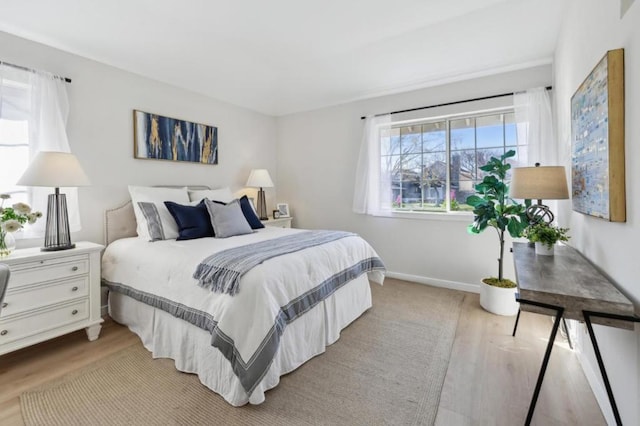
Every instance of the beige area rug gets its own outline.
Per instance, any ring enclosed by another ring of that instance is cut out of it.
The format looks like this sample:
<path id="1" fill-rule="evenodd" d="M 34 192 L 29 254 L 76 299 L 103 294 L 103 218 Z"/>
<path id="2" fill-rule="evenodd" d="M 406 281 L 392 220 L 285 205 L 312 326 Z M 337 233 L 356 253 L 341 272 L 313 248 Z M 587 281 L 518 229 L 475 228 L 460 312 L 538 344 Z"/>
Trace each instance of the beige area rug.
<path id="1" fill-rule="evenodd" d="M 282 378 L 278 386 L 266 393 L 266 402 L 257 406 L 232 407 L 219 396 L 201 385 L 196 376 L 178 372 L 169 359 L 156 360 L 140 345 L 136 345 L 84 369 L 21 395 L 22 414 L 26 425 L 303 425 L 433 424 L 448 364 L 464 293 L 388 279 L 383 287 L 373 284 L 374 307 L 342 332 L 341 338 L 324 353 Z"/>

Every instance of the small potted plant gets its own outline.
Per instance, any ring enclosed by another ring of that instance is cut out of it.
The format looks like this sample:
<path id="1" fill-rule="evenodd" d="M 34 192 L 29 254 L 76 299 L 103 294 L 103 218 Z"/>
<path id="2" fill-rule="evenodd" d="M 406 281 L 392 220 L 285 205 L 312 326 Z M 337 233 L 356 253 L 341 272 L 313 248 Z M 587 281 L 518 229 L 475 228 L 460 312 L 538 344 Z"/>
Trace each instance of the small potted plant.
<path id="1" fill-rule="evenodd" d="M 570 238 L 567 234 L 569 230 L 568 228 L 563 228 L 543 222 L 535 224 L 525 229 L 523 236 L 527 238 L 530 242 L 535 243 L 535 251 L 537 255 L 554 255 L 554 245 L 559 241 L 566 241 Z"/>
<path id="2" fill-rule="evenodd" d="M 519 203 L 508 197 L 508 186 L 505 181 L 507 173 L 511 166 L 505 160 L 515 155 L 515 150 L 510 150 L 499 158 L 493 157 L 480 169 L 487 173 L 482 182 L 475 186 L 476 194 L 468 197 L 466 203 L 473 208 L 474 222 L 468 226 L 468 231 L 473 234 L 478 234 L 489 228 L 494 228 L 497 232 L 499 245 L 498 272 L 497 277 L 485 278 L 480 285 L 480 304 L 487 311 L 501 315 L 515 315 L 518 311 L 518 304 L 515 299 L 516 285 L 513 281 L 503 278 L 505 231 L 515 238 L 521 236 L 528 224 L 526 209 L 531 202 L 526 200 L 524 205 Z"/>

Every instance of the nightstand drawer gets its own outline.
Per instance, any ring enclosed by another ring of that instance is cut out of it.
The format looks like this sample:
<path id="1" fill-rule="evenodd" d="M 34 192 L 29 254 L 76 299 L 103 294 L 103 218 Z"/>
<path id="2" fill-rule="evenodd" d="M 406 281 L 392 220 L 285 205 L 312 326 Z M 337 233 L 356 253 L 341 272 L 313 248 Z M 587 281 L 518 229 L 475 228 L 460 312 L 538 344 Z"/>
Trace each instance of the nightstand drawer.
<path id="1" fill-rule="evenodd" d="M 34 287 L 24 287 L 17 290 L 10 290 L 6 296 L 0 314 L 0 319 L 5 317 L 37 308 L 70 300 L 86 297 L 89 293 L 89 277 L 86 275 L 75 278 Z"/>
<path id="2" fill-rule="evenodd" d="M 0 345 L 4 344 L 36 334 L 79 321 L 83 321 L 89 317 L 89 303 L 88 298 L 80 301 L 52 309 L 9 320 L 0 320 Z"/>
<path id="3" fill-rule="evenodd" d="M 87 256 L 72 257 L 20 264 L 11 267 L 11 276 L 9 284 L 10 289 L 41 282 L 50 281 L 63 278 L 78 276 L 87 273 L 89 269 L 89 260 Z"/>
<path id="4" fill-rule="evenodd" d="M 60 336 L 84 328 L 90 341 L 98 338 L 102 322 L 100 304 L 100 252 L 104 246 L 88 242 L 77 242 L 73 249 L 46 252 L 37 247 L 18 249 L 9 255 L 0 259 L 0 263 L 8 265 L 11 272 L 4 303 L 8 305 L 0 310 L 0 355 L 4 354 Z"/>
<path id="5" fill-rule="evenodd" d="M 292 226 L 292 222 L 293 218 L 291 217 L 281 217 L 276 219 L 274 218 L 268 219 L 270 220 L 264 220 L 260 222 L 265 226 L 270 227 L 291 228 Z"/>

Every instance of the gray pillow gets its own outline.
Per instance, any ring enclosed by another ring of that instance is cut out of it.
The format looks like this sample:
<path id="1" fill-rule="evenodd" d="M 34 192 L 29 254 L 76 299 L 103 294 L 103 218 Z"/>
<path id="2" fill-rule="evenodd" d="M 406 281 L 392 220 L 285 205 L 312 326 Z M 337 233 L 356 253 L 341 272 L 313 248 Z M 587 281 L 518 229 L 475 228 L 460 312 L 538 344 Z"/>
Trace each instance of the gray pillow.
<path id="1" fill-rule="evenodd" d="M 204 200 L 209 213 L 214 232 L 216 238 L 224 238 L 239 235 L 249 234 L 253 232 L 242 211 L 238 200 L 236 199 L 225 205 L 214 202 L 208 199 Z"/>

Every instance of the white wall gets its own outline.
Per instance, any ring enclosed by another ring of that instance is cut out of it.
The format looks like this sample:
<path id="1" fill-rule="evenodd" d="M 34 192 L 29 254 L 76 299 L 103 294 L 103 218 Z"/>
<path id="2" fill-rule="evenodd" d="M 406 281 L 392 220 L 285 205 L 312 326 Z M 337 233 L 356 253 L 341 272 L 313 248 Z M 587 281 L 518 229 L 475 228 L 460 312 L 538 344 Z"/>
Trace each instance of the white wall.
<path id="1" fill-rule="evenodd" d="M 637 306 L 640 299 L 640 263 L 638 259 L 638 245 L 640 238 L 640 139 L 640 4 L 633 4 L 624 17 L 620 20 L 620 4 L 616 1 L 582 0 L 571 2 L 559 39 L 554 62 L 554 83 L 557 112 L 559 151 L 561 162 L 570 168 L 570 97 L 607 50 L 625 48 L 625 141 L 627 223 L 611 223 L 571 211 L 570 204 L 564 206 L 560 212 L 560 220 L 571 227 L 571 243 L 596 265 L 602 269 Z M 596 326 L 596 333 L 608 373 L 624 424 L 640 425 L 640 342 L 639 333 Z M 606 415 L 610 415 L 609 406 L 589 340 L 582 327 L 580 334 L 584 354 L 583 365 Z"/>
<path id="2" fill-rule="evenodd" d="M 466 227 L 472 220 L 470 216 L 457 220 L 383 218 L 354 214 L 351 209 L 356 165 L 363 125 L 361 116 L 516 91 L 551 84 L 551 66 L 541 66 L 535 68 L 440 86 L 401 94 L 366 100 L 278 118 L 278 201 L 289 203 L 296 226 L 307 228 L 324 228 L 343 229 L 357 232 L 370 242 L 382 257 L 389 271 L 405 274 L 410 278 L 437 284 L 460 284 L 459 288 L 474 290 L 482 278 L 497 274 L 498 241 L 494 232 L 487 232 L 476 237 L 466 233 Z M 506 276 L 514 279 L 511 255 L 507 254 L 505 269 Z M 433 114 L 434 110 L 424 110 L 423 114 Z"/>
<path id="3" fill-rule="evenodd" d="M 198 184 L 214 187 L 229 186 L 235 191 L 242 190 L 252 168 L 267 168 L 276 180 L 276 122 L 274 118 L 149 79 L 43 45 L 0 32 L 0 59 L 10 63 L 45 70 L 73 79 L 68 86 L 70 109 L 68 132 L 72 152 L 76 154 L 92 183 L 92 187 L 80 188 L 79 193 L 83 230 L 71 236 L 74 241 L 87 240 L 103 242 L 103 215 L 106 208 L 114 207 L 128 199 L 127 185 Z M 212 165 L 133 159 L 133 108 L 212 125 L 218 127 L 219 165 Z M 39 240 L 19 240 L 19 246 L 37 246 L 43 243 Z M 273 207 L 275 191 L 267 190 L 268 207 Z"/>

